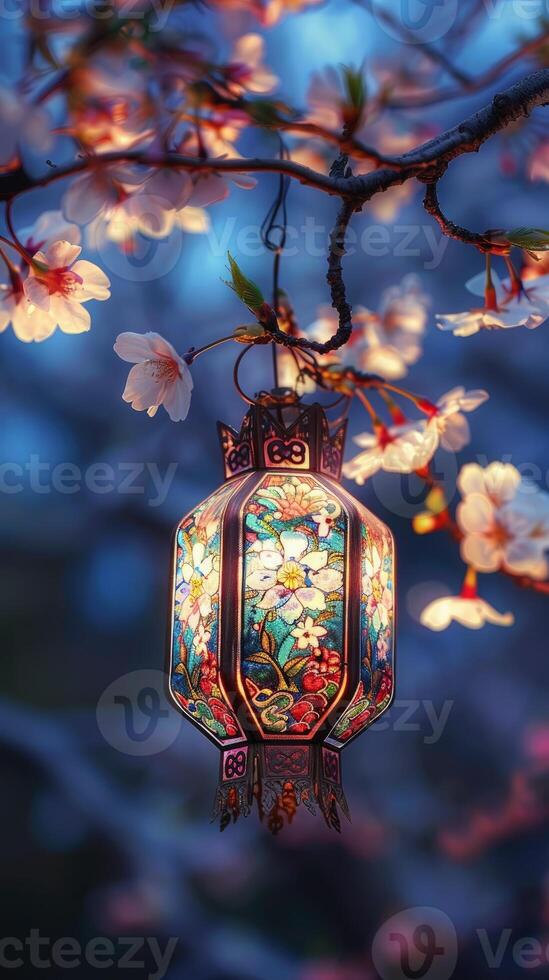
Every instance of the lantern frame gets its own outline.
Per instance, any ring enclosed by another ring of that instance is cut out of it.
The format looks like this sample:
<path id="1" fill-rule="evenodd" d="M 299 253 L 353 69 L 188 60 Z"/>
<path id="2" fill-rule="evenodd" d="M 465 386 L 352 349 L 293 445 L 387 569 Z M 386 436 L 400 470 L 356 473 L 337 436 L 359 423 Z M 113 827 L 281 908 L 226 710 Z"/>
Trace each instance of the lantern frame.
<path id="1" fill-rule="evenodd" d="M 282 403 L 275 393 L 263 401 L 252 403 L 239 430 L 218 422 L 226 481 L 212 496 L 185 515 L 174 532 L 169 611 L 166 690 L 169 700 L 221 750 L 220 775 L 215 811 L 223 825 L 240 813 L 247 814 L 255 797 L 261 814 L 268 813 L 271 829 L 278 829 L 284 812 L 289 818 L 300 801 L 313 810 L 315 800 L 330 825 L 338 826 L 337 806 L 349 815 L 341 784 L 341 750 L 390 707 L 394 696 L 394 640 L 391 634 L 390 683 L 379 703 L 365 708 L 364 721 L 354 730 L 336 733 L 338 724 L 352 710 L 360 710 L 360 691 L 364 697 L 362 646 L 364 629 L 368 630 L 362 589 L 353 584 L 365 577 L 364 539 L 375 532 L 388 550 L 391 582 L 395 579 L 394 543 L 390 531 L 339 484 L 346 429 L 346 419 L 330 427 L 323 408 L 317 404 L 303 406 L 297 398 Z M 270 477 L 281 481 L 299 477 L 324 491 L 338 502 L 343 521 L 342 633 L 336 649 L 341 652 L 341 678 L 336 693 L 310 731 L 266 731 L 252 705 L 243 668 L 246 560 L 245 533 L 249 503 Z M 220 503 L 217 525 L 219 565 L 216 629 L 217 688 L 237 727 L 236 734 L 219 738 L 185 708 L 173 686 L 174 668 L 174 626 L 177 622 L 175 594 L 177 579 L 179 534 L 188 521 L 192 523 L 208 502 Z"/>

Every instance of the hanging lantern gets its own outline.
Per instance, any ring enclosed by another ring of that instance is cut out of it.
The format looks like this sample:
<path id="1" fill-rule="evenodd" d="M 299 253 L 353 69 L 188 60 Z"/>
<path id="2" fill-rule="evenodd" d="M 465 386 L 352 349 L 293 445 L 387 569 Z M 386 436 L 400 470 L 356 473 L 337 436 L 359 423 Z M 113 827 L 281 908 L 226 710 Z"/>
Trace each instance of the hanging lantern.
<path id="1" fill-rule="evenodd" d="M 347 421 L 331 426 L 321 405 L 303 405 L 296 396 L 279 390 L 252 403 L 239 432 L 219 423 L 226 482 L 182 520 L 177 529 L 173 559 L 173 589 L 169 662 L 169 690 L 173 703 L 222 750 L 215 812 L 223 825 L 250 811 L 253 800 L 276 832 L 301 802 L 315 813 L 317 806 L 331 826 L 339 827 L 338 807 L 348 814 L 341 782 L 340 750 L 390 707 L 393 691 L 393 618 L 394 552 L 391 531 L 339 485 Z"/>

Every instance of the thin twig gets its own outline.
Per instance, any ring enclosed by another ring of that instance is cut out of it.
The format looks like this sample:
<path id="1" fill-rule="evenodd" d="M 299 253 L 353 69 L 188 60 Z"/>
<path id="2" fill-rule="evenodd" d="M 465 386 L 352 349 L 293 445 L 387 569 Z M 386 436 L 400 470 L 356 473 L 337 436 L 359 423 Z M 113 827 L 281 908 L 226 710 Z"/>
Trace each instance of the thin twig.
<path id="1" fill-rule="evenodd" d="M 437 195 L 437 181 L 427 184 L 423 204 L 425 211 L 434 218 L 445 236 L 469 244 L 473 245 L 483 253 L 506 254 L 509 250 L 509 242 L 493 240 L 488 236 L 472 232 L 456 224 L 445 216 L 441 210 Z"/>
<path id="2" fill-rule="evenodd" d="M 549 43 L 549 31 L 545 30 L 538 35 L 503 57 L 477 77 L 469 79 L 466 84 L 461 83 L 457 86 L 448 86 L 405 97 L 391 99 L 385 102 L 385 106 L 390 109 L 401 110 L 424 108 L 467 97 L 477 93 L 495 83 L 511 68 L 519 61 L 534 54 Z"/>

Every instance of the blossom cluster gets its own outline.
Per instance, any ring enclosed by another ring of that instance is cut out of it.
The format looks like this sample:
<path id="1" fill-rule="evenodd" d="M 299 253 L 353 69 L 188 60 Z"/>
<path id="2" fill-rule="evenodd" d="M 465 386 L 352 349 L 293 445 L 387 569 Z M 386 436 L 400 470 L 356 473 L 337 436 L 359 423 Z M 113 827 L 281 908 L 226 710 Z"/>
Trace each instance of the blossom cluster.
<path id="1" fill-rule="evenodd" d="M 254 27 L 225 46 L 204 33 L 181 33 L 175 21 L 157 35 L 136 17 L 129 26 L 101 27 L 81 21 L 74 34 L 53 17 L 43 37 L 34 37 L 28 70 L 16 92 L 0 87 L 0 179 L 13 180 L 13 194 L 5 192 L 7 235 L 1 237 L 0 332 L 11 326 L 18 340 L 42 342 L 59 330 L 73 335 L 91 329 L 90 301 L 109 299 L 111 284 L 103 269 L 87 257 L 109 246 L 131 253 L 141 238 L 168 239 L 176 230 L 196 235 L 209 230 L 211 209 L 237 188 L 249 191 L 257 185 L 246 153 L 250 132 L 278 134 L 281 158 L 314 168 L 317 179 L 332 172 L 334 152 L 342 152 L 337 166 L 358 175 L 371 174 L 439 134 L 439 124 L 425 122 L 423 114 L 390 113 L 398 99 L 430 95 L 440 67 L 414 50 L 406 66 L 373 59 L 366 68 L 343 66 L 312 72 L 303 107 L 290 105 L 269 62 L 268 38 Z M 525 483 L 513 466 L 465 464 L 457 480 L 462 499 L 453 518 L 442 490 L 434 485 L 431 463 L 439 448 L 458 454 L 470 441 L 469 415 L 487 400 L 488 392 L 457 386 L 434 401 L 396 386 L 419 361 L 431 326 L 460 337 L 518 327 L 534 330 L 549 318 L 549 233 L 541 229 L 519 228 L 474 237 L 486 255 L 486 271 L 465 283 L 471 299 L 460 312 L 439 312 L 417 276 L 409 274 L 383 292 L 377 304 L 366 297 L 353 309 L 351 339 L 338 351 L 307 358 L 302 349 L 278 345 L 278 384 L 299 394 L 322 388 L 362 401 L 372 425 L 354 438 L 360 451 L 344 465 L 344 475 L 361 485 L 379 471 L 421 475 L 429 490 L 424 512 L 413 523 L 419 533 L 445 528 L 456 538 L 466 570 L 461 595 L 438 600 L 421 614 L 424 624 L 438 630 L 453 620 L 475 627 L 487 622 L 509 625 L 512 615 L 498 613 L 478 596 L 476 573 L 497 572 L 542 584 L 549 574 L 549 496 Z M 270 343 L 274 327 L 307 342 L 325 343 L 340 327 L 341 309 L 321 306 L 301 330 L 288 298 L 279 288 L 270 307 L 229 256 L 232 286 L 256 319 L 205 347 L 181 353 L 159 333 L 121 332 L 113 348 L 131 366 L 122 396 L 133 408 L 154 417 L 161 405 L 175 423 L 188 417 L 193 387 L 192 364 L 198 355 L 221 342 Z M 308 620 L 306 608 L 321 610 L 340 573 L 305 549 L 306 542 L 282 538 L 278 556 L 253 553 L 252 578 L 261 610 L 276 608 L 293 628 L 297 649 L 311 651 L 306 675 L 311 696 L 319 695 L 321 676 L 338 672 L 320 624 Z M 66 160 L 59 209 L 42 213 L 32 227 L 19 229 L 12 213 L 19 182 L 27 178 L 27 159 L 38 155 L 47 169 L 30 187 L 57 179 L 54 155 Z M 320 0 L 212 0 L 219 16 L 252 15 L 262 28 L 271 27 L 284 16 L 314 7 Z M 367 203 L 377 221 L 391 222 L 424 183 L 405 178 Z M 523 171 L 529 181 L 549 181 L 547 136 L 528 131 L 531 140 Z M 197 629 L 195 644 L 203 663 L 202 682 L 209 684 L 207 627 L 192 609 L 189 619 Z M 379 620 L 381 657 L 390 596 L 369 596 L 369 614 Z M 334 513 L 318 511 L 319 536 L 332 526 Z M 492 254 L 506 266 L 502 278 L 492 266 Z M 381 401 L 381 412 L 370 402 L 370 388 Z M 400 398 L 413 406 L 412 416 L 404 412 Z M 308 606 L 303 601 L 305 564 Z"/>

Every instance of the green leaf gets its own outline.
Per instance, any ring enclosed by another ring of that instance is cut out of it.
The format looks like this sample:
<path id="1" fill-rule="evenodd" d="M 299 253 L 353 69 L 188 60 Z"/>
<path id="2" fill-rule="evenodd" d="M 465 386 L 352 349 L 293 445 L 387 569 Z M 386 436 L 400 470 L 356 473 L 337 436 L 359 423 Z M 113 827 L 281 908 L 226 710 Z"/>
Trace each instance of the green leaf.
<path id="1" fill-rule="evenodd" d="M 359 115 L 362 114 L 366 100 L 366 92 L 362 70 L 347 66 L 342 66 L 344 87 L 348 102 Z"/>
<path id="2" fill-rule="evenodd" d="M 334 682 L 330 682 L 327 686 L 324 692 L 324 696 L 330 701 L 336 695 L 338 691 L 338 687 Z"/>
<path id="3" fill-rule="evenodd" d="M 272 661 L 271 657 L 267 654 L 261 651 L 256 653 L 248 655 L 245 659 L 253 663 L 266 664 L 272 667 Z"/>
<path id="4" fill-rule="evenodd" d="M 322 610 L 317 616 L 315 620 L 316 624 L 332 619 L 333 615 L 332 611 L 326 610 Z M 338 597 L 339 599 L 339 592 Z"/>
<path id="5" fill-rule="evenodd" d="M 239 267 L 235 260 L 228 251 L 229 270 L 231 274 L 231 281 L 227 282 L 239 298 L 252 312 L 256 313 L 265 302 L 264 298 L 258 286 L 246 277 Z"/>
<path id="6" fill-rule="evenodd" d="M 286 663 L 291 656 L 294 649 L 294 637 L 290 634 L 281 644 L 277 652 L 277 660 L 283 670 Z"/>
<path id="7" fill-rule="evenodd" d="M 266 629 L 263 629 L 261 636 L 261 646 L 263 651 L 270 656 L 270 658 L 274 657 L 276 650 L 276 642 L 274 638 L 268 633 Z"/>
<path id="8" fill-rule="evenodd" d="M 303 669 L 310 659 L 308 656 L 300 656 L 291 659 L 286 663 L 284 671 L 285 675 L 290 678 L 295 676 Z"/>
<path id="9" fill-rule="evenodd" d="M 281 122 L 288 122 L 294 120 L 298 117 L 298 113 L 284 102 L 258 98 L 251 102 L 247 102 L 244 107 L 249 116 L 258 124 L 265 127 L 270 127 Z"/>
<path id="10" fill-rule="evenodd" d="M 545 251 L 549 250 L 549 231 L 541 228 L 521 227 L 504 232 L 506 238 L 514 245 L 529 251 Z"/>

